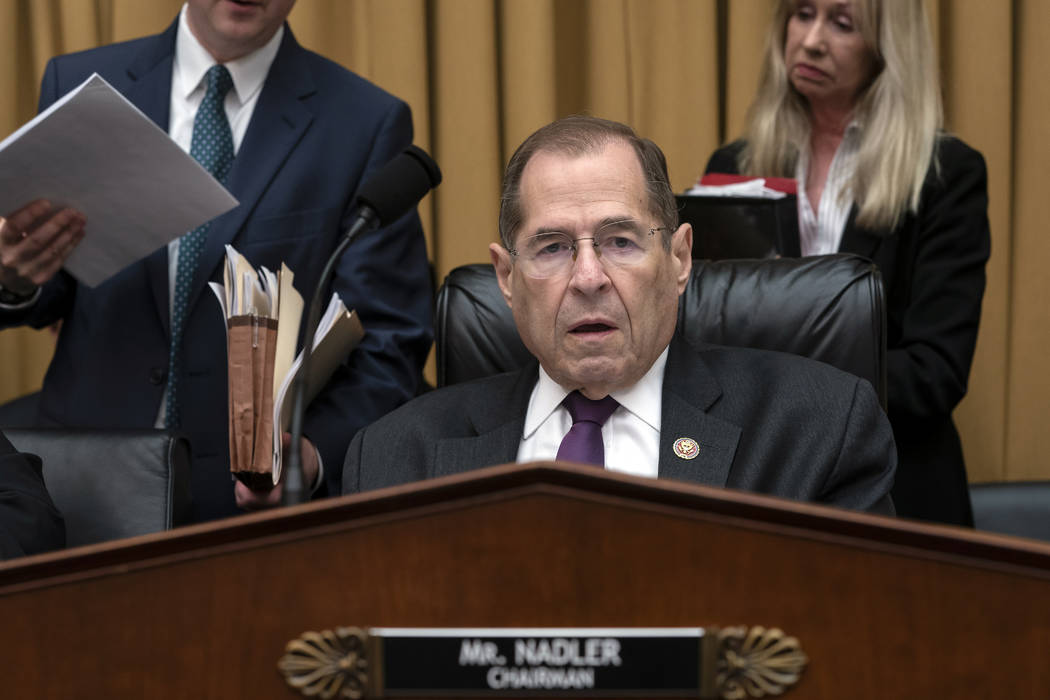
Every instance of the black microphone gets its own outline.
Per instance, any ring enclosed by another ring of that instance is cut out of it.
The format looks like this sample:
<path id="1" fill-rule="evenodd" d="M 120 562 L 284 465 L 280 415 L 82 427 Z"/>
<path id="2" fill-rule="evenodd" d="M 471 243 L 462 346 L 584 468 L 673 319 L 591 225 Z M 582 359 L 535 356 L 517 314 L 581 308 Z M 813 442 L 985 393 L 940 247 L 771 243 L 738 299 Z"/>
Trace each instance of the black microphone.
<path id="1" fill-rule="evenodd" d="M 432 189 L 441 183 L 442 176 L 437 164 L 426 152 L 414 145 L 410 145 L 407 149 L 393 159 L 373 175 L 360 187 L 356 199 L 357 208 L 344 223 L 348 235 L 353 226 L 354 218 L 369 210 L 377 217 L 379 226 L 388 225 L 408 212 Z"/>
<path id="2" fill-rule="evenodd" d="M 290 426 L 291 439 L 284 479 L 282 498 L 282 505 L 292 505 L 305 501 L 300 449 L 307 377 L 314 336 L 319 322 L 323 292 L 327 287 L 339 258 L 352 241 L 365 231 L 391 224 L 414 208 L 423 197 L 441 182 L 441 172 L 435 161 L 424 151 L 414 145 L 410 146 L 369 177 L 360 187 L 349 215 L 343 220 L 345 233 L 327 262 L 312 296 L 305 334 L 302 366 L 293 387 L 293 404 Z M 326 466 L 341 470 L 342 464 Z"/>

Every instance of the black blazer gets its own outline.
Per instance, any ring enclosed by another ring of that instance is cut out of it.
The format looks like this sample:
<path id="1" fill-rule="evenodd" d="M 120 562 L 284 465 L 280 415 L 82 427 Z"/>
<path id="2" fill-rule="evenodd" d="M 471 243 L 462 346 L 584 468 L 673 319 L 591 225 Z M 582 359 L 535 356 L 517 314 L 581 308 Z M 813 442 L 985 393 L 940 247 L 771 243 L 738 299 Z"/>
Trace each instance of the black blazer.
<path id="1" fill-rule="evenodd" d="M 985 265 L 990 253 L 990 235 L 987 214 L 987 174 L 982 155 L 954 137 L 944 135 L 938 140 L 936 166 L 927 175 L 917 213 L 909 213 L 895 230 L 865 230 L 856 225 L 856 206 L 847 221 L 839 251 L 858 254 L 873 260 L 881 270 L 887 293 L 888 411 L 898 448 L 899 461 L 893 500 L 900 516 L 973 525 L 961 444 L 950 414 L 965 394 L 976 341 L 985 281 Z M 743 144 L 739 141 L 716 151 L 707 164 L 706 172 L 738 172 L 737 157 Z"/>
<path id="2" fill-rule="evenodd" d="M 35 456 L 18 453 L 5 436 L 0 432 L 0 560 L 60 548 L 65 544 L 65 531 L 63 521 L 45 488 L 41 473 L 40 460 Z"/>
<path id="3" fill-rule="evenodd" d="M 696 347 L 677 337 L 672 342 L 664 376 L 658 476 L 888 514 L 894 511 L 888 495 L 896 463 L 891 431 L 870 383 L 821 363 L 785 353 L 707 345 Z M 362 491 L 516 461 L 528 402 L 538 374 L 536 362 L 520 370 L 459 384 L 423 395 L 357 434 L 348 452 L 343 475 L 344 492 Z M 672 445 L 680 437 L 692 437 L 700 446 L 698 456 L 688 460 L 675 455 Z"/>

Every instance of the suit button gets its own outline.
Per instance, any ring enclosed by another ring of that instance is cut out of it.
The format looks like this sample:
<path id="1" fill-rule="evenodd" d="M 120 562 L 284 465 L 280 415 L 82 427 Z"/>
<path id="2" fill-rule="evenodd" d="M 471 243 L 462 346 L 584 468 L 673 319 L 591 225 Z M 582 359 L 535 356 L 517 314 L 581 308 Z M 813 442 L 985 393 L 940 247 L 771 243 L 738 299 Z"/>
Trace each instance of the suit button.
<path id="1" fill-rule="evenodd" d="M 166 383 L 167 375 L 167 369 L 160 367 L 155 367 L 150 370 L 149 379 L 150 383 L 154 385 L 161 385 Z"/>

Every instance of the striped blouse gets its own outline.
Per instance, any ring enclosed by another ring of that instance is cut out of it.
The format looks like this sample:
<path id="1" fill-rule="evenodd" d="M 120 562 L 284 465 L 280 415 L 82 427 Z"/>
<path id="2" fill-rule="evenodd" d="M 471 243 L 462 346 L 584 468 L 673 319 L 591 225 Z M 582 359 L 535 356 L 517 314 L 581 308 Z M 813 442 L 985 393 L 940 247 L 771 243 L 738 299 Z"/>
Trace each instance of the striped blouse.
<path id="1" fill-rule="evenodd" d="M 857 122 L 852 122 L 847 128 L 830 166 L 817 210 L 815 212 L 808 198 L 806 185 L 810 156 L 809 149 L 802 149 L 796 168 L 796 177 L 798 184 L 799 227 L 801 252 L 803 256 L 830 254 L 838 251 L 845 226 L 853 204 L 853 198 L 850 183 L 855 167 L 860 138 L 860 128 Z"/>

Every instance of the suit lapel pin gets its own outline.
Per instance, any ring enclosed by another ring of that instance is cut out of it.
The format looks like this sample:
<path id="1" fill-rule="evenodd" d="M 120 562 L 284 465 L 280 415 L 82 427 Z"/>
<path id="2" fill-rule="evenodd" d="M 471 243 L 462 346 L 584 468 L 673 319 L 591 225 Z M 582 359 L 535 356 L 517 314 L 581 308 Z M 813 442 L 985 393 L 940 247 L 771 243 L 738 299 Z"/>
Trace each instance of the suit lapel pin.
<path id="1" fill-rule="evenodd" d="M 694 439 L 686 437 L 680 437 L 673 442 L 673 450 L 675 455 L 682 459 L 691 460 L 695 458 L 699 452 L 699 445 Z"/>

